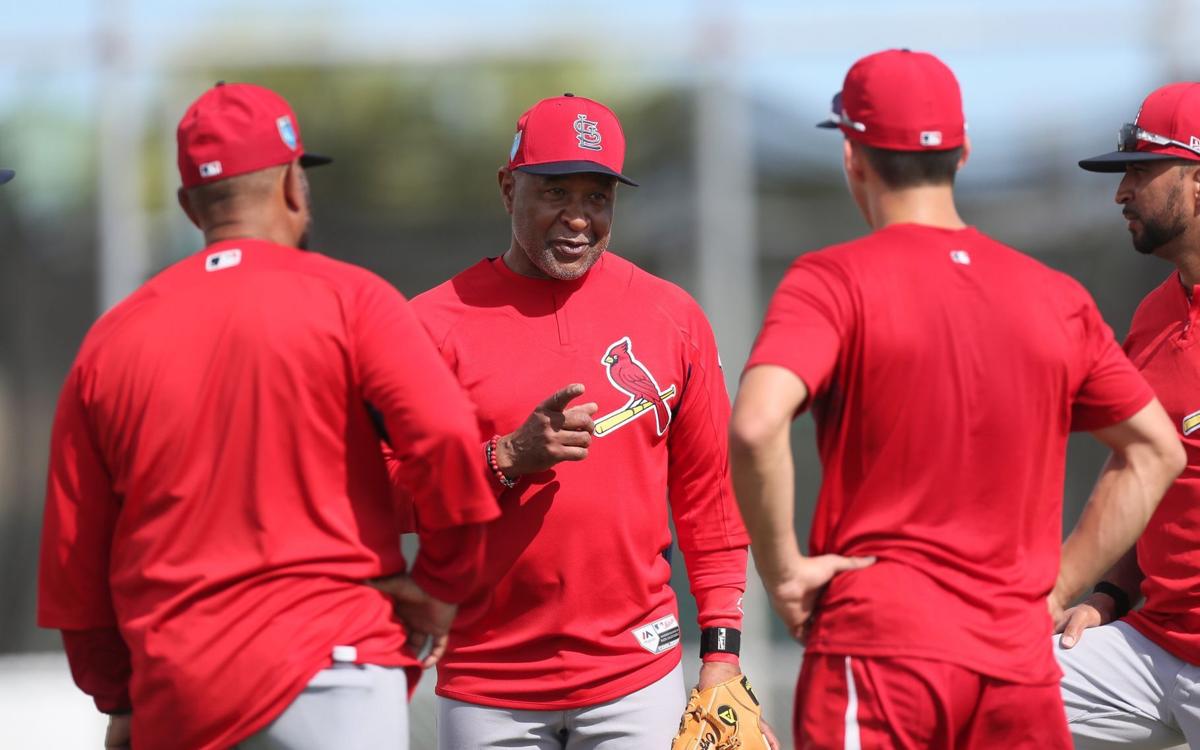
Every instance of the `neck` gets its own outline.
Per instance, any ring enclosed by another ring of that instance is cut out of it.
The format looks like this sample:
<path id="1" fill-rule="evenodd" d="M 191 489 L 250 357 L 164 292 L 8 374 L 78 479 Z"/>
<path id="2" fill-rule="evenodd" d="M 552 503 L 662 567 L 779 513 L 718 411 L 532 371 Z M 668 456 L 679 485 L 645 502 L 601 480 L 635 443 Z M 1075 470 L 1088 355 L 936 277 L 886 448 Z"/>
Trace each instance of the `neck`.
<path id="1" fill-rule="evenodd" d="M 266 218 L 260 220 L 239 218 L 214 223 L 204 227 L 203 231 L 206 245 L 211 245 L 223 241 L 243 239 L 252 239 L 265 241 L 284 246 L 296 247 L 298 240 L 294 233 L 280 223 Z"/>
<path id="2" fill-rule="evenodd" d="M 1179 249 L 1174 252 L 1161 252 L 1164 248 L 1154 254 L 1168 258 L 1178 269 L 1182 283 L 1190 294 L 1192 289 L 1200 282 L 1200 239 L 1191 237 L 1191 231 L 1176 239 L 1172 244 L 1178 244 Z"/>
<path id="3" fill-rule="evenodd" d="M 870 223 L 875 230 L 895 224 L 910 223 L 949 229 L 961 229 L 967 226 L 958 213 L 954 202 L 953 187 L 949 185 L 924 185 L 915 187 L 896 189 L 886 188 L 873 191 L 868 206 Z"/>
<path id="4" fill-rule="evenodd" d="M 518 246 L 514 240 L 510 247 L 502 256 L 502 260 L 509 269 L 520 276 L 539 279 L 547 279 L 551 278 L 530 261 L 524 251 Z"/>

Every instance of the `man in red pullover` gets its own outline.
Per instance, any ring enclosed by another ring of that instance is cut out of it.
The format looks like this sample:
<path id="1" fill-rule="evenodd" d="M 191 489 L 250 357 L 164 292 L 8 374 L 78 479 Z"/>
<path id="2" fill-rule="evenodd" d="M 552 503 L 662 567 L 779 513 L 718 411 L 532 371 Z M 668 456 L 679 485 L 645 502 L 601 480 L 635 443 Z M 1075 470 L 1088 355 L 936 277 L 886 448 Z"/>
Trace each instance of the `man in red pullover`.
<path id="1" fill-rule="evenodd" d="M 774 295 L 745 372 L 731 424 L 734 478 L 760 573 L 777 612 L 806 649 L 797 689 L 794 731 L 798 748 L 1066 748 L 1070 746 L 1049 638 L 1053 618 L 1133 542 L 1182 463 L 1182 451 L 1159 402 L 1117 345 L 1089 295 L 1078 283 L 964 224 L 955 207 L 953 184 L 969 150 L 958 82 L 948 67 L 929 53 L 888 49 L 853 64 L 825 125 L 843 132 L 843 162 L 850 191 L 872 230 L 868 236 L 799 257 Z M 823 473 L 807 557 L 801 554 L 794 530 L 790 426 L 799 410 L 813 408 Z M 1077 527 L 1063 545 L 1060 526 L 1067 437 L 1072 430 L 1087 430 L 1114 451 Z"/>
<path id="2" fill-rule="evenodd" d="M 53 430 L 40 570 L 39 624 L 61 630 L 74 679 L 111 718 L 106 744 L 111 747 L 206 749 L 407 747 L 406 697 L 422 667 L 413 654 L 429 636 L 439 637 L 479 569 L 479 529 L 499 512 L 480 463 L 474 411 L 399 292 L 365 270 L 305 250 L 310 215 L 304 167 L 329 161 L 304 151 L 295 117 L 282 97 L 258 86 L 219 83 L 190 106 L 178 128 L 181 206 L 205 236 L 205 249 L 163 271 L 101 318 L 88 332 L 62 391 Z M 425 522 L 421 548 L 409 576 L 400 576 L 398 616 L 390 599 L 364 582 L 405 571 L 387 471 L 379 451 L 381 436 L 405 462 L 400 480 Z"/>
<path id="3" fill-rule="evenodd" d="M 677 605 L 669 584 L 672 540 L 667 521 L 673 518 L 699 612 L 703 661 L 698 686 L 712 686 L 737 675 L 747 541 L 729 484 L 725 430 L 729 405 L 712 331 L 701 309 L 685 292 L 608 251 L 617 182 L 635 184 L 621 173 L 626 143 L 614 113 L 595 101 L 567 94 L 538 102 L 520 118 L 509 161 L 497 174 L 502 200 L 513 221 L 510 245 L 501 257 L 486 258 L 412 302 L 442 355 L 476 403 L 486 443 L 484 451 L 504 515 L 489 527 L 487 559 L 477 593 L 463 602 L 437 675 L 439 748 L 459 750 L 519 746 L 542 750 L 669 747 L 685 703 Z"/>
<path id="4" fill-rule="evenodd" d="M 1200 82 L 1178 82 L 1161 87 L 1146 97 L 1133 122 L 1123 125 L 1117 151 L 1080 161 L 1083 170 L 1123 175 L 1115 194 L 1137 252 L 1170 261 L 1177 268 L 1137 307 L 1124 349 L 1154 389 L 1171 418 L 1188 458 L 1185 470 L 1172 485 L 1136 545 L 1106 572 L 1087 600 L 1071 610 L 1056 652 L 1064 673 L 1062 692 L 1076 748 L 1163 748 L 1185 743 L 1200 748 L 1200 396 L 1200 350 L 1194 349 L 1200 305 L 1195 292 L 1200 273 Z"/>

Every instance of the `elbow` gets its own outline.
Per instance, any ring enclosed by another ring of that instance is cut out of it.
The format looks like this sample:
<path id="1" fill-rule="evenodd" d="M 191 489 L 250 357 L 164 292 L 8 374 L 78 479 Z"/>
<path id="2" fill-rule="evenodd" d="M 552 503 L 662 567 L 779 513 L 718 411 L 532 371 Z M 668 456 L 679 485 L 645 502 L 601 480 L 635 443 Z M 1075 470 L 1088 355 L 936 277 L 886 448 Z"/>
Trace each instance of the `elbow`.
<path id="1" fill-rule="evenodd" d="M 1183 444 L 1173 432 L 1171 438 L 1161 447 L 1163 470 L 1168 483 L 1174 481 L 1185 469 L 1187 465 L 1187 455 Z"/>
<path id="2" fill-rule="evenodd" d="M 729 437 L 730 451 L 735 460 L 752 456 L 761 452 L 776 440 L 781 431 L 778 421 L 765 414 L 744 410 L 735 410 L 730 422 Z M 786 423 L 782 427 L 786 431 Z"/>

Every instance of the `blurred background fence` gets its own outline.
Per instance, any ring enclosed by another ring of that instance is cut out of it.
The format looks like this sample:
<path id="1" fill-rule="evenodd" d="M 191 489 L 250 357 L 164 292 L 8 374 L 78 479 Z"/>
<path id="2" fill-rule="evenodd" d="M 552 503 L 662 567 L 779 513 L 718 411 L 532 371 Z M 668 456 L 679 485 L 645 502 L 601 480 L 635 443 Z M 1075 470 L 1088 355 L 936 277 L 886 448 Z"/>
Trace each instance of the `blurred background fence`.
<path id="1" fill-rule="evenodd" d="M 314 249 L 369 267 L 412 296 L 508 245 L 508 227 L 495 184 L 519 114 L 537 99 L 569 91 L 609 103 L 623 120 L 629 146 L 626 172 L 643 184 L 620 192 L 612 249 L 695 294 L 713 319 L 732 392 L 768 296 L 794 256 L 866 231 L 841 182 L 839 136 L 814 129 L 851 62 L 869 52 L 897 45 L 934 51 L 960 75 L 974 152 L 960 179 L 961 212 L 975 226 L 1082 280 L 1121 336 L 1137 301 L 1169 272 L 1167 265 L 1134 254 L 1112 199 L 1117 180 L 1078 171 L 1075 160 L 1111 148 L 1118 125 L 1133 118 L 1142 97 L 1158 84 L 1197 76 L 1200 2 L 1145 0 L 1136 6 L 1103 0 L 959 2 L 862 0 L 852 3 L 693 0 L 581 2 L 382 2 L 320 0 L 160 3 L 149 0 L 8 1 L 0 25 L 0 165 L 18 169 L 18 180 L 0 190 L 0 600 L 0 747 L 75 747 L 96 734 L 88 702 L 70 685 L 55 635 L 34 627 L 37 550 L 49 428 L 58 389 L 83 334 L 96 316 L 157 270 L 199 248 L 200 238 L 175 205 L 174 126 L 188 103 L 216 80 L 256 82 L 276 89 L 293 102 L 309 149 L 337 157 L 335 165 L 310 175 L 316 218 Z M 766 695 L 776 725 L 786 728 L 799 650 L 773 621 L 760 590 L 747 596 L 747 669 Z M 798 531 L 804 540 L 820 474 L 809 418 L 797 422 Z M 1072 524 L 1104 457 L 1085 437 L 1072 442 L 1064 518 Z M 419 748 L 428 746 L 427 689 L 413 709 Z M 681 568 L 674 579 L 686 614 L 694 611 Z"/>

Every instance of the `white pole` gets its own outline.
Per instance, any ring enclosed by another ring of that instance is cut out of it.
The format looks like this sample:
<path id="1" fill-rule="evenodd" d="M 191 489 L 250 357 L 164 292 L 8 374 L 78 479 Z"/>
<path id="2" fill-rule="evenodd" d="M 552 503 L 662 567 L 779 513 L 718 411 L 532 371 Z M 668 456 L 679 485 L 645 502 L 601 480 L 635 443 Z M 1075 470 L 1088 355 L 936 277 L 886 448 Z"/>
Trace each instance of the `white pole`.
<path id="1" fill-rule="evenodd" d="M 145 278 L 148 262 L 144 212 L 141 197 L 141 148 L 144 123 L 139 98 L 136 94 L 133 67 L 130 63 L 130 41 L 127 34 L 128 0 L 97 0 L 97 48 L 99 75 L 97 126 L 98 155 L 97 164 L 98 235 L 97 292 L 98 312 L 103 313 L 135 289 Z"/>
<path id="2" fill-rule="evenodd" d="M 727 388 L 734 393 L 758 326 L 758 254 L 756 220 L 756 176 L 750 103 L 737 77 L 739 59 L 736 48 L 736 28 L 724 5 L 710 0 L 701 2 L 697 15 L 698 22 L 695 160 L 697 165 L 697 287 L 699 299 L 713 325 L 723 361 Z M 744 671 L 760 686 L 758 694 L 773 726 L 787 727 L 789 700 L 792 692 L 779 690 L 772 686 L 793 684 L 795 674 L 774 674 L 770 620 L 772 615 L 763 586 L 751 563 L 744 600 L 742 663 Z"/>

